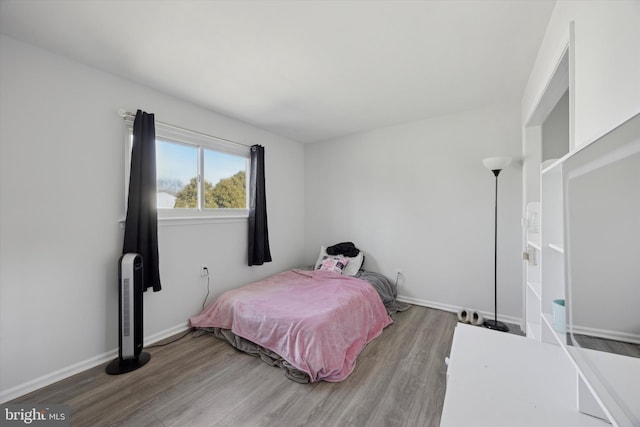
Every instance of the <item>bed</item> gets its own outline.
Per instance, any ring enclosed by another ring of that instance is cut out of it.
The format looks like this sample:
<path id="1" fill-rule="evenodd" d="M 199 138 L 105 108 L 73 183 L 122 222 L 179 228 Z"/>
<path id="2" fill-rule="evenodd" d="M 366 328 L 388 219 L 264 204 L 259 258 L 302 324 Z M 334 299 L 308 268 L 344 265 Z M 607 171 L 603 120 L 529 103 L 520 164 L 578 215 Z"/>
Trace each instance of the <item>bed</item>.
<path id="1" fill-rule="evenodd" d="M 202 329 L 228 342 L 241 351 L 257 356 L 269 364 L 281 367 L 288 379 L 302 383 L 319 381 L 340 382 L 347 378 L 355 367 L 357 357 L 367 344 L 380 335 L 385 327 L 393 323 L 389 314 L 409 307 L 395 301 L 395 287 L 380 274 L 358 270 L 353 276 L 329 269 L 292 269 L 259 281 L 225 292 L 202 312 L 189 320 L 190 326 Z"/>

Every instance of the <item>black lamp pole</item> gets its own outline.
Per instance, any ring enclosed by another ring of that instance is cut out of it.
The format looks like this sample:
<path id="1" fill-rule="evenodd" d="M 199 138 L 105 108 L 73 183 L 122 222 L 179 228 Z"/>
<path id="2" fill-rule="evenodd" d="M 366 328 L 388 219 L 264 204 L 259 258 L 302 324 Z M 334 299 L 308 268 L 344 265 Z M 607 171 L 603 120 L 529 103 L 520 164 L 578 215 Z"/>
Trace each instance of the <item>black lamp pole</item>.
<path id="1" fill-rule="evenodd" d="M 492 171 L 495 176 L 495 195 L 494 218 L 494 320 L 485 320 L 484 325 L 487 328 L 504 332 L 510 331 L 507 325 L 497 320 L 497 214 L 498 210 L 497 206 L 498 194 L 498 176 L 502 169 L 493 169 Z"/>

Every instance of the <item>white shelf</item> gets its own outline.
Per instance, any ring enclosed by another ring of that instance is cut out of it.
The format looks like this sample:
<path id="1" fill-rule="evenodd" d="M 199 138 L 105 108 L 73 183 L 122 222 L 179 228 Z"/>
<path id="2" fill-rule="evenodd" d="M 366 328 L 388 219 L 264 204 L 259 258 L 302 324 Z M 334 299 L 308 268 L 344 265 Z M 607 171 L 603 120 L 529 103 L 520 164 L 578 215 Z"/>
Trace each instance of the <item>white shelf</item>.
<path id="1" fill-rule="evenodd" d="M 527 281 L 527 285 L 530 290 L 534 293 L 538 300 L 542 299 L 541 298 L 541 284 L 540 282 L 532 281 Z"/>
<path id="2" fill-rule="evenodd" d="M 557 252 L 561 253 L 562 255 L 564 252 L 564 250 L 563 245 L 554 243 L 549 243 L 548 246 L 550 248 Z"/>
<path id="3" fill-rule="evenodd" d="M 563 159 L 548 159 L 541 164 L 541 175 L 555 173 L 559 171 L 559 170 L 560 169 L 556 167 L 562 164 Z"/>
<path id="4" fill-rule="evenodd" d="M 541 337 L 541 325 L 538 323 L 527 322 L 526 327 L 526 337 L 535 340 L 540 341 Z"/>
<path id="5" fill-rule="evenodd" d="M 541 242 L 542 238 L 540 231 L 541 222 L 540 201 L 532 201 L 527 203 L 525 216 L 523 223 L 527 243 L 526 245 L 527 261 L 525 269 L 526 279 L 525 306 L 525 330 L 527 337 L 537 340 L 541 337 L 540 327 L 541 285 L 541 274 L 540 261 L 542 250 Z"/>
<path id="6" fill-rule="evenodd" d="M 565 337 L 558 334 L 553 328 L 552 316 L 549 314 L 552 308 L 553 299 L 565 299 L 565 279 L 563 234 L 563 205 L 562 182 L 563 165 L 561 160 L 554 160 L 544 163 L 541 173 L 541 200 L 540 207 L 542 247 L 540 258 L 540 279 L 541 283 L 540 292 L 541 302 L 540 306 L 541 330 L 540 338 L 542 342 L 550 344 L 559 344 L 566 341 Z"/>
<path id="7" fill-rule="evenodd" d="M 555 339 L 556 343 L 562 347 L 566 347 L 566 333 L 559 332 L 553 328 L 553 317 L 551 313 L 542 312 L 541 315 L 543 322 L 543 326 L 546 332 Z"/>
<path id="8" fill-rule="evenodd" d="M 527 240 L 527 244 L 533 247 L 539 251 L 542 249 L 540 242 L 540 238 L 538 234 L 537 239 L 530 237 L 529 235 L 529 239 Z"/>

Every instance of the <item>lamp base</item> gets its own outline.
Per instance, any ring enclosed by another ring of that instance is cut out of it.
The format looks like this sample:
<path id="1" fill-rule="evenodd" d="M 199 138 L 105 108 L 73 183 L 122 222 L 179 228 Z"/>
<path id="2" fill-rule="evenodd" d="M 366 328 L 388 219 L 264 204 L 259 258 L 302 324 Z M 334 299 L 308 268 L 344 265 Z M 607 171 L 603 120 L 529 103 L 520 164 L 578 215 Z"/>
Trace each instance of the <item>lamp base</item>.
<path id="1" fill-rule="evenodd" d="M 483 324 L 486 328 L 503 332 L 508 332 L 509 330 L 508 326 L 502 322 L 494 320 L 485 320 Z"/>

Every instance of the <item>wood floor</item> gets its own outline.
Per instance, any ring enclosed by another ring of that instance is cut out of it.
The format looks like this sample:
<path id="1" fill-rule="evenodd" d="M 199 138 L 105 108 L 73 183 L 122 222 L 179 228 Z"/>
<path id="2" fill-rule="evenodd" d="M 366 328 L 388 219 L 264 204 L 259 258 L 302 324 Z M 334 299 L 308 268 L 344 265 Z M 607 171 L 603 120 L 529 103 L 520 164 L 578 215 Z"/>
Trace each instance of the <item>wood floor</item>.
<path id="1" fill-rule="evenodd" d="M 190 335 L 168 346 L 148 349 L 152 361 L 137 371 L 119 376 L 108 376 L 102 365 L 12 401 L 70 405 L 72 426 L 234 426 L 306 426 L 385 426 L 439 426 L 445 392 L 445 357 L 449 355 L 456 318 L 454 314 L 413 305 L 408 311 L 393 315 L 394 323 L 385 329 L 382 335 L 367 346 L 359 356 L 355 371 L 342 383 L 321 382 L 303 385 L 286 379 L 279 368 L 269 366 L 257 358 L 238 352 L 226 343 L 207 335 L 195 337 Z"/>
<path id="2" fill-rule="evenodd" d="M 580 347 L 590 349 L 623 355 L 624 356 L 640 358 L 640 345 L 636 344 L 585 335 L 579 334 L 574 334 L 574 337 Z M 567 334 L 567 342 L 571 345 L 572 342 L 571 335 Z"/>

